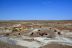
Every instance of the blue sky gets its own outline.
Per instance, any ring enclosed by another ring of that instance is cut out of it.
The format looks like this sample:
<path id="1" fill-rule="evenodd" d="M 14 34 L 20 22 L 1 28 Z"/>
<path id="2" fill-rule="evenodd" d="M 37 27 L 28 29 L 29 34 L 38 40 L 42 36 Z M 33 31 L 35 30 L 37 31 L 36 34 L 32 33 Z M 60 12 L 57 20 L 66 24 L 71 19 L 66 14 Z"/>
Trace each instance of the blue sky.
<path id="1" fill-rule="evenodd" d="M 0 20 L 72 20 L 72 0 L 0 0 Z"/>

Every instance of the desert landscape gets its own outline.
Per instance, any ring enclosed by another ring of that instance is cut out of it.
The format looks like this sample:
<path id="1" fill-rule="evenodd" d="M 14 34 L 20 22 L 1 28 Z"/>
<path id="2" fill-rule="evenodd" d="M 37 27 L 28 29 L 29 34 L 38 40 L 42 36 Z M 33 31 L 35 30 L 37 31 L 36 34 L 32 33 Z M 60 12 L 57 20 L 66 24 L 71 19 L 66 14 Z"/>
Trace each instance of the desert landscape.
<path id="1" fill-rule="evenodd" d="M 9 21 L 0 21 L 0 48 L 72 48 L 72 20 L 11 20 Z"/>

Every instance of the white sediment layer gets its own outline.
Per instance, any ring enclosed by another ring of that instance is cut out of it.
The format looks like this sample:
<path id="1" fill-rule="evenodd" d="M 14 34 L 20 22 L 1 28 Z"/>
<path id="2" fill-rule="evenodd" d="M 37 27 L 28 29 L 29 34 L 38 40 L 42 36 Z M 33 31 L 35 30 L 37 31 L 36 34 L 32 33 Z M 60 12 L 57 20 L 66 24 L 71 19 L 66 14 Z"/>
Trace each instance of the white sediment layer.
<path id="1" fill-rule="evenodd" d="M 53 42 L 59 43 L 60 44 L 72 46 L 72 39 L 65 37 L 66 36 L 70 36 L 68 37 L 72 36 L 72 33 L 68 32 L 65 34 L 63 35 L 65 36 L 60 36 L 56 34 L 56 37 L 52 38 L 42 37 L 33 37 L 23 36 L 15 38 L 14 37 L 10 37 L 0 36 L 0 41 L 1 41 L 11 44 L 23 46 L 30 48 L 38 48 L 44 45 L 49 44 Z M 34 41 L 27 41 L 23 39 L 34 39 Z M 36 29 L 32 31 L 37 31 L 39 29 Z"/>

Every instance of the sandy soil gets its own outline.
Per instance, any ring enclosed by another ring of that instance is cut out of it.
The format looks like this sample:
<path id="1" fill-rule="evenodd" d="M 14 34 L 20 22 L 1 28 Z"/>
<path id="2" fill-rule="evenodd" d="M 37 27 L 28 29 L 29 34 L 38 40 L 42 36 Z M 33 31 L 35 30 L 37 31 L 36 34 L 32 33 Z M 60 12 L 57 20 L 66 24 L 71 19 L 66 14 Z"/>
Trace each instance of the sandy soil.
<path id="1" fill-rule="evenodd" d="M 0 48 L 28 48 L 26 47 L 19 46 L 17 45 L 13 45 L 6 43 L 0 41 Z"/>
<path id="2" fill-rule="evenodd" d="M 72 46 L 65 45 L 57 44 L 48 44 L 42 47 L 39 48 L 72 48 Z"/>

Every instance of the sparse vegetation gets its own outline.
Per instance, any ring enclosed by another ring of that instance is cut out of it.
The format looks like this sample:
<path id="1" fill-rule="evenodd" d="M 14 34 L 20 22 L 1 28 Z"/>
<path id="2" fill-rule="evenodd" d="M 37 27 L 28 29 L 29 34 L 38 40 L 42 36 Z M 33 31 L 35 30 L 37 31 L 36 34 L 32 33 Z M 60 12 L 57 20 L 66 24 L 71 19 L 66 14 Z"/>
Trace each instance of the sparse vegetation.
<path id="1" fill-rule="evenodd" d="M 58 36 L 61 36 L 61 35 L 67 38 L 68 37 L 72 38 L 72 37 L 69 36 L 72 36 L 72 35 L 68 35 L 68 36 L 65 35 L 65 34 L 62 34 L 62 32 L 66 33 L 66 32 L 72 32 L 72 21 L 44 21 L 42 20 L 42 21 L 39 21 L 37 20 L 36 21 L 34 20 L 34 21 L 6 21 L 6 22 L 5 21 L 2 22 L 2 21 L 0 22 L 0 34 L 2 38 L 2 34 L 4 36 L 14 40 L 15 39 L 16 41 L 19 41 L 19 39 L 22 40 L 26 41 L 25 43 L 27 42 L 28 43 L 27 41 L 30 41 L 30 44 L 29 45 L 31 44 L 32 41 L 36 41 L 36 42 L 34 42 L 36 44 L 38 42 L 38 44 L 37 45 L 41 43 L 42 44 L 41 41 L 43 42 L 42 38 L 41 38 L 41 40 L 40 40 L 40 38 L 37 39 L 35 40 L 36 37 L 46 37 L 47 39 L 43 41 L 46 41 L 49 37 L 50 39 L 55 39 L 55 37 L 57 37 L 57 34 Z M 8 43 L 5 43 L 0 41 L 0 48 L 26 48 L 26 47 L 18 46 L 18 45 L 8 44 Z M 68 46 L 63 48 L 67 48 L 67 47 L 70 47 L 71 48 L 71 46 Z M 47 47 L 49 46 L 49 47 L 51 47 L 51 45 L 49 45 Z M 45 46 L 41 47 L 41 48 L 44 48 Z M 67 30 L 67 31 L 64 31 L 64 30 Z M 22 42 L 20 44 L 22 43 L 23 46 L 23 43 Z M 63 46 L 62 44 L 61 46 Z M 58 38 L 58 39 L 60 39 Z M 55 46 L 56 47 L 56 45 Z M 57 39 L 57 38 L 56 39 Z M 62 38 L 63 39 L 63 38 Z M 17 40 L 16 39 L 17 39 Z M 9 40 L 10 41 L 10 40 Z M 27 45 L 26 45 L 27 46 Z M 53 46 L 53 45 L 52 45 Z M 59 45 L 60 46 L 60 45 Z"/>

